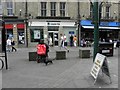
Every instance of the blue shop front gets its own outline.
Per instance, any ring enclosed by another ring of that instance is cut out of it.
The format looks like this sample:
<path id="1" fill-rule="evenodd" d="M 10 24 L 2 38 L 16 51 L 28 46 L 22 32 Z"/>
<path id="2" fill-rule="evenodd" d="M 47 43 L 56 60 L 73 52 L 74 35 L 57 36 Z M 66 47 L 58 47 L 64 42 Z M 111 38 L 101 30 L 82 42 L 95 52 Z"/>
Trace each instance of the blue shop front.
<path id="1" fill-rule="evenodd" d="M 100 40 L 106 39 L 104 40 L 108 41 L 109 39 L 116 40 L 120 39 L 120 22 L 102 22 L 101 20 L 99 27 L 99 36 Z M 92 24 L 92 20 L 81 20 L 80 25 L 81 23 L 82 28 L 81 26 L 81 38 L 83 38 L 90 41 L 93 41 L 94 33 L 94 24 Z"/>

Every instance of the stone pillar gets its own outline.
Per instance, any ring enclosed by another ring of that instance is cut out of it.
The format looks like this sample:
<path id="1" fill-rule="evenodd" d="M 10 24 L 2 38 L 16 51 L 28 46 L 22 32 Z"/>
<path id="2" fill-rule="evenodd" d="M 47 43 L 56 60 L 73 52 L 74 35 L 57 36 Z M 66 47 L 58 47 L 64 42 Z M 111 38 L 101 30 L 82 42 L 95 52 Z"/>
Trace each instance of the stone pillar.
<path id="1" fill-rule="evenodd" d="M 118 34 L 118 38 L 120 41 L 120 30 Z"/>
<path id="2" fill-rule="evenodd" d="M 18 47 L 18 33 L 17 28 L 17 24 L 13 24 L 13 34 L 16 47 Z"/>
<path id="3" fill-rule="evenodd" d="M 69 4 L 68 6 L 69 2 L 66 2 L 66 11 L 65 9 L 66 13 L 65 11 L 65 16 L 68 16 L 68 10 Z"/>
<path id="4" fill-rule="evenodd" d="M 50 13 L 51 11 L 50 8 L 51 10 L 50 6 L 50 2 L 48 2 L 47 5 L 47 16 L 51 16 Z"/>
<path id="5" fill-rule="evenodd" d="M 60 16 L 60 7 L 59 2 L 56 2 L 56 16 Z"/>
<path id="6" fill-rule="evenodd" d="M 30 33 L 30 29 L 28 27 L 28 34 L 27 32 L 28 40 L 28 46 L 31 42 Z"/>
<path id="7" fill-rule="evenodd" d="M 44 43 L 48 43 L 47 39 L 48 37 L 48 27 L 46 26 L 45 25 L 43 29 L 44 39 Z"/>
<path id="8" fill-rule="evenodd" d="M 58 32 L 59 36 L 62 32 L 63 35 L 64 31 L 63 33 L 63 27 L 61 26 L 59 26 L 59 34 Z"/>

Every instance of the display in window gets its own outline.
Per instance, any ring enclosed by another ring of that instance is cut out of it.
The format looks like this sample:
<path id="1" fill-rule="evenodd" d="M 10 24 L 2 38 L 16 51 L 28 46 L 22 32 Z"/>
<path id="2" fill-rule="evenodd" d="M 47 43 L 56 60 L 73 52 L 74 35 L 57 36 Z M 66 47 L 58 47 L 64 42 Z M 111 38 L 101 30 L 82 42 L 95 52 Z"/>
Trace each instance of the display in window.
<path id="1" fill-rule="evenodd" d="M 34 39 L 40 39 L 40 31 L 38 30 L 34 30 Z"/>
<path id="2" fill-rule="evenodd" d="M 25 43 L 24 40 L 24 32 L 19 32 L 18 41 L 19 39 L 19 44 L 24 44 Z"/>

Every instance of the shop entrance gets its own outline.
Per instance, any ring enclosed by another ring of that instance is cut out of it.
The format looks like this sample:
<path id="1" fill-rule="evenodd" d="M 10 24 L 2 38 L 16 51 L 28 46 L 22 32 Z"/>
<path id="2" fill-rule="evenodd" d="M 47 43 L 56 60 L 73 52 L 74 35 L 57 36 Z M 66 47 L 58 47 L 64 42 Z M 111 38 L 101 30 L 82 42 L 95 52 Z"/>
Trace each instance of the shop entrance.
<path id="1" fill-rule="evenodd" d="M 49 35 L 52 39 L 53 46 L 58 46 L 58 31 L 49 31 L 48 33 L 48 37 Z"/>

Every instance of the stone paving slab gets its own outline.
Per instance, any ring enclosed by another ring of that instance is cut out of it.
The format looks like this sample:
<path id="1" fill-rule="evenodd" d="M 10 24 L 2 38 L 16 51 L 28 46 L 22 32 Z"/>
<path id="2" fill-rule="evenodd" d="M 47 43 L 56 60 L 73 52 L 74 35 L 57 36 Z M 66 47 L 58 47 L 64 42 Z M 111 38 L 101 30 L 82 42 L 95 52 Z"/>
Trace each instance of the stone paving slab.
<path id="1" fill-rule="evenodd" d="M 107 59 L 110 71 L 110 73 L 112 80 L 113 83 L 109 85 L 105 83 L 109 81 L 106 76 L 101 78 L 98 78 L 98 80 L 96 83 L 96 85 L 93 85 L 94 79 L 91 77 L 90 72 L 91 69 L 93 64 L 92 59 L 92 57 L 87 59 L 82 59 L 78 58 L 79 54 L 78 55 L 79 49 L 80 48 L 76 48 L 72 47 L 74 48 L 69 48 L 71 52 L 67 53 L 67 60 L 61 60 L 59 61 L 55 60 L 52 62 L 54 63 L 47 66 L 46 67 L 44 63 L 39 63 L 39 64 L 34 61 L 29 61 L 28 58 L 28 52 L 31 51 L 35 51 L 35 48 L 23 48 L 18 49 L 18 52 L 8 53 L 8 57 L 9 69 L 7 70 L 3 69 L 2 73 L 3 77 L 2 76 L 3 81 L 2 84 L 3 88 L 44 88 L 117 88 L 118 86 L 118 59 L 117 50 L 115 50 L 115 55 L 112 57 L 108 57 Z M 55 47 L 51 47 L 53 48 L 50 48 L 50 58 L 54 58 L 55 56 L 55 51 L 59 48 Z M 91 47 L 90 49 L 92 50 Z"/>

